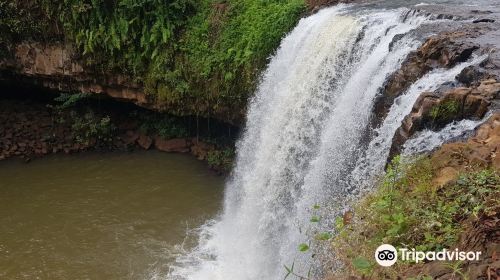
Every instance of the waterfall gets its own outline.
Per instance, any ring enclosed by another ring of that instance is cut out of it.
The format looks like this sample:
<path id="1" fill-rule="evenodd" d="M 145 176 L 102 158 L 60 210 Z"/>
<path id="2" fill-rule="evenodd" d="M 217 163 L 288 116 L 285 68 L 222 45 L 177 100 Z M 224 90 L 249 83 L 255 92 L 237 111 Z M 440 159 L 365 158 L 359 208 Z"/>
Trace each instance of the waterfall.
<path id="1" fill-rule="evenodd" d="M 169 272 L 168 279 L 217 280 L 230 280 L 282 279 L 286 273 L 283 265 L 293 266 L 296 272 L 305 275 L 314 263 L 313 252 L 298 252 L 298 244 L 311 242 L 313 235 L 321 230 L 331 228 L 331 221 L 326 218 L 315 224 L 310 223 L 313 205 L 319 205 L 319 212 L 330 213 L 340 212 L 346 199 L 361 183 L 365 184 L 376 171 L 382 171 L 389 151 L 391 138 L 405 114 L 409 112 L 416 96 L 430 80 L 437 83 L 451 80 L 466 64 L 450 70 L 431 73 L 419 81 L 395 103 L 384 123 L 374 132 L 370 130 L 370 120 L 375 99 L 388 76 L 398 69 L 406 56 L 420 44 L 412 36 L 411 31 L 430 20 L 420 15 L 408 16 L 408 9 L 352 11 L 351 6 L 340 6 L 325 9 L 300 21 L 296 27 L 282 42 L 263 75 L 258 89 L 250 103 L 245 130 L 237 145 L 236 165 L 226 187 L 223 213 L 215 220 L 209 222 L 201 229 L 199 245 L 191 252 L 178 258 L 175 267 Z"/>

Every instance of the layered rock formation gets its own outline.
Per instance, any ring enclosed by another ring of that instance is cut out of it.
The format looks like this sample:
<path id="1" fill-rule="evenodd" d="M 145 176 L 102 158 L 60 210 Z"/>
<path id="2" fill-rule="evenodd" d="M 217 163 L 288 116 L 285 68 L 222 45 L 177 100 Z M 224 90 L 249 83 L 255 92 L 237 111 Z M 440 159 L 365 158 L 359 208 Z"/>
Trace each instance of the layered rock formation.
<path id="1" fill-rule="evenodd" d="M 389 77 L 375 105 L 376 119 L 383 119 L 395 98 L 403 93 L 412 84 L 420 78 L 432 70 L 438 68 L 450 68 L 461 62 L 468 60 L 471 57 L 472 53 L 480 48 L 480 45 L 463 39 L 480 34 L 479 30 L 463 31 L 443 32 L 429 38 L 415 51 L 410 53 L 397 71 Z"/>
<path id="2" fill-rule="evenodd" d="M 426 92 L 422 93 L 415 103 L 410 114 L 405 117 L 400 128 L 397 130 L 393 139 L 393 145 L 391 151 L 392 155 L 397 154 L 402 144 L 416 132 L 425 129 L 437 130 L 443 127 L 450 122 L 465 119 L 480 119 L 484 117 L 492 103 L 495 105 L 500 99 L 500 83 L 495 79 L 482 80 L 478 86 L 452 88 L 443 92 Z"/>
<path id="3" fill-rule="evenodd" d="M 89 70 L 85 68 L 73 51 L 71 45 L 55 44 L 43 44 L 32 42 L 26 42 L 16 46 L 14 58 L 4 60 L 0 62 L 0 68 L 3 72 L 0 79 L 25 81 L 42 87 L 59 91 L 104 94 L 116 99 L 132 102 L 142 107 L 157 110 L 161 110 L 160 105 L 154 102 L 142 91 L 142 86 L 134 82 L 132 77 L 115 74 L 103 73 L 93 73 Z"/>
<path id="4" fill-rule="evenodd" d="M 462 142 L 454 142 L 445 144 L 432 154 L 432 161 L 438 170 L 435 180 L 439 185 L 443 185 L 457 178 L 460 172 L 470 171 L 469 169 L 478 167 L 485 168 L 492 168 L 500 172 L 500 113 L 495 113 L 482 125 L 478 128 L 474 136 Z M 453 173 L 455 176 L 448 176 Z"/>

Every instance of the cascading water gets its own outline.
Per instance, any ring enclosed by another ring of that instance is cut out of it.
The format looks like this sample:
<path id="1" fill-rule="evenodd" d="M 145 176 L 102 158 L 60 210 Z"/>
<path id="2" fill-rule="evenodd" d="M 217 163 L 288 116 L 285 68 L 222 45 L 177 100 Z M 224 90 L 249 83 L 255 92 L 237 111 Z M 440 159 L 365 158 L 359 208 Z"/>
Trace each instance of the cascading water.
<path id="1" fill-rule="evenodd" d="M 453 69 L 429 74 L 414 85 L 392 108 L 366 153 L 359 149 L 369 131 L 371 114 L 375 98 L 387 77 L 397 69 L 410 51 L 419 45 L 411 36 L 411 31 L 428 21 L 424 16 L 408 16 L 407 9 L 349 12 L 349 5 L 325 9 L 300 21 L 296 28 L 284 39 L 264 74 L 248 111 L 246 129 L 238 144 L 236 165 L 226 189 L 223 215 L 216 220 L 210 222 L 201 229 L 200 245 L 191 252 L 178 258 L 176 266 L 169 272 L 168 279 L 230 280 L 282 279 L 285 274 L 283 266 L 295 263 L 294 271 L 305 275 L 313 262 L 311 253 L 298 253 L 297 246 L 301 243 L 307 243 L 318 230 L 332 226 L 327 219 L 311 225 L 311 208 L 317 204 L 328 212 L 341 211 L 342 203 L 361 180 L 368 180 L 375 172 L 383 169 L 390 146 L 390 139 L 402 118 L 410 110 L 420 85 L 451 80 L 466 64 L 460 65 Z M 331 203 L 339 202 L 332 211 Z"/>
<path id="2" fill-rule="evenodd" d="M 365 185 L 370 183 L 370 178 L 376 174 L 382 172 L 384 166 L 386 162 L 378 159 L 386 159 L 389 154 L 392 141 L 392 137 L 397 129 L 401 124 L 405 116 L 409 114 L 420 93 L 433 91 L 446 82 L 453 81 L 458 74 L 467 66 L 478 64 L 486 58 L 486 56 L 478 56 L 465 63 L 462 63 L 450 69 L 437 69 L 425 75 L 414 83 L 404 94 L 396 98 L 381 126 L 374 131 L 375 136 L 370 142 L 366 150 L 369 151 L 356 162 L 356 167 L 351 177 L 355 182 L 350 184 L 355 186 Z M 440 132 L 436 132 L 428 131 L 426 135 L 433 135 L 433 144 L 436 146 L 423 148 L 421 144 L 419 148 L 415 146 L 417 142 L 425 136 L 422 136 L 416 140 L 412 140 L 405 152 L 406 155 L 425 151 L 429 151 L 441 144 L 447 139 L 451 139 L 452 132 L 446 134 L 447 128 Z M 472 125 L 467 122 L 462 128 L 464 129 Z M 458 134 L 458 129 L 452 131 Z M 468 122 L 475 123 L 473 121 Z"/>
<path id="3" fill-rule="evenodd" d="M 480 125 L 484 123 L 492 114 L 487 114 L 480 120 L 469 120 L 467 119 L 451 123 L 439 131 L 425 130 L 419 133 L 404 143 L 402 154 L 405 155 L 411 155 L 430 151 L 451 140 L 466 136 L 470 136 L 471 132 Z"/>

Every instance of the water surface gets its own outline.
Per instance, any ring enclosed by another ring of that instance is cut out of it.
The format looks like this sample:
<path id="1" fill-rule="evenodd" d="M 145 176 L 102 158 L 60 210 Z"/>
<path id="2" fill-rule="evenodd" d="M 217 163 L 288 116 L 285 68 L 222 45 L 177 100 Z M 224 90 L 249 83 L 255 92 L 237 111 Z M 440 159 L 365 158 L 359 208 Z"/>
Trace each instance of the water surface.
<path id="1" fill-rule="evenodd" d="M 206 219 L 213 218 L 221 205 L 223 186 L 223 178 L 210 172 L 204 164 L 189 156 L 152 152 L 98 154 L 71 156 L 55 156 L 36 160 L 28 164 L 10 160 L 0 163 L 0 279 L 139 279 L 152 277 L 151 273 L 168 271 L 169 264 L 182 245 L 187 250 L 194 245 L 190 239 L 186 239 L 186 231 L 200 226 Z"/>

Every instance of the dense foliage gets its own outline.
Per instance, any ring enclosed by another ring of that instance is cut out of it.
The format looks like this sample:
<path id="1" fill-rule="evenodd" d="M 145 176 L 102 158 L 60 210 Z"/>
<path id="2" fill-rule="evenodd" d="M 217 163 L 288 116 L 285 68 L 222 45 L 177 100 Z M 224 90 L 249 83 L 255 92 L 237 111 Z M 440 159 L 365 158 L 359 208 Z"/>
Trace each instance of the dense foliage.
<path id="1" fill-rule="evenodd" d="M 0 57 L 10 56 L 11 52 L 11 46 L 13 42 L 29 39 L 33 39 L 41 35 L 46 28 L 46 21 L 40 21 L 37 19 L 40 15 L 36 13 L 36 9 L 33 9 L 32 5 L 23 1 L 0 0 Z"/>
<path id="2" fill-rule="evenodd" d="M 241 110 L 249 92 L 253 90 L 258 75 L 282 37 L 294 26 L 305 8 L 304 0 L 115 0 L 111 1 L 103 0 L 23 0 L 29 3 L 31 8 L 26 13 L 33 14 L 34 6 L 42 16 L 41 22 L 49 23 L 55 33 L 52 37 L 61 37 L 77 46 L 85 62 L 99 73 L 119 72 L 127 74 L 145 85 L 146 91 L 152 99 L 156 99 L 178 113 L 205 114 L 226 110 L 225 114 L 240 114 L 229 109 Z M 13 26 L 13 33 L 31 33 Z M 10 6 L 2 1 L 2 6 Z"/>

